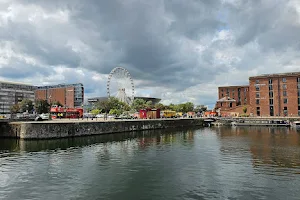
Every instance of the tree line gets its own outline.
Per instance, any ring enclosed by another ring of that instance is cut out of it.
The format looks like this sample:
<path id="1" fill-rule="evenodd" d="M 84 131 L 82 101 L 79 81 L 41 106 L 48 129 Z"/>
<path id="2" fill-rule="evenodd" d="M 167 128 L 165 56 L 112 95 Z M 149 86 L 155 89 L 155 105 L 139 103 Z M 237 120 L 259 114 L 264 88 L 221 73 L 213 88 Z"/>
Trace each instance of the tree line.
<path id="1" fill-rule="evenodd" d="M 148 108 L 149 109 L 171 110 L 178 112 L 186 113 L 190 111 L 201 112 L 206 111 L 206 107 L 202 105 L 195 106 L 192 102 L 188 102 L 179 104 L 173 104 L 165 105 L 161 103 L 153 104 L 152 101 L 146 101 L 143 99 L 134 99 L 134 100 L 131 106 L 128 105 L 120 101 L 116 98 L 115 97 L 111 97 L 106 100 L 95 103 L 90 111 L 92 114 L 96 115 L 100 113 L 106 113 L 118 115 L 128 112 L 138 112 L 139 110 Z"/>
<path id="2" fill-rule="evenodd" d="M 15 104 L 10 107 L 10 109 L 11 113 L 15 114 L 16 113 L 22 113 L 26 112 L 31 113 L 35 112 L 39 114 L 45 113 L 49 113 L 50 111 L 51 106 L 54 105 L 62 106 L 62 104 L 60 102 L 56 101 L 51 102 L 51 104 L 48 103 L 47 100 L 36 100 L 34 104 L 30 99 L 24 99 L 19 103 Z"/>
<path id="3" fill-rule="evenodd" d="M 206 110 L 206 107 L 202 105 L 195 106 L 192 102 L 188 102 L 179 104 L 173 104 L 165 105 L 161 103 L 153 104 L 152 101 L 146 101 L 143 99 L 134 99 L 133 103 L 130 106 L 127 104 L 118 100 L 116 97 L 111 97 L 106 100 L 97 102 L 93 106 L 88 112 L 89 112 L 95 115 L 102 113 L 107 113 L 117 115 L 128 112 L 138 112 L 139 110 L 149 108 L 149 109 L 172 110 L 178 112 L 186 113 L 190 111 L 201 112 Z M 62 104 L 57 101 L 51 102 L 51 104 L 48 103 L 47 100 L 36 100 L 34 104 L 30 99 L 23 99 L 20 103 L 13 105 L 10 109 L 12 113 L 26 112 L 33 113 L 34 111 L 39 114 L 44 113 L 49 113 L 52 105 L 62 106 Z"/>

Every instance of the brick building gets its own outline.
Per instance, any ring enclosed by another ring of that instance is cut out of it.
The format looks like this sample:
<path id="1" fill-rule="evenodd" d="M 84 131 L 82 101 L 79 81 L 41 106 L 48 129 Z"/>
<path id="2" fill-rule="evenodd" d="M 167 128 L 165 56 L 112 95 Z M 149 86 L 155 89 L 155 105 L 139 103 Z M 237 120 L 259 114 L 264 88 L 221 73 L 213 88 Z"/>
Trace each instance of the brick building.
<path id="1" fill-rule="evenodd" d="M 218 88 L 218 93 L 219 99 L 221 99 L 226 96 L 232 99 L 236 100 L 236 106 L 245 105 L 249 104 L 249 86 L 243 85 L 245 86 L 223 86 Z"/>
<path id="2" fill-rule="evenodd" d="M 79 83 L 75 84 L 63 84 L 48 86 L 42 86 L 38 87 L 35 91 L 35 99 L 38 99 L 47 100 L 49 104 L 50 104 L 57 101 L 59 102 L 65 107 L 73 108 L 82 106 L 84 101 L 84 89 L 83 84 Z"/>
<path id="3" fill-rule="evenodd" d="M 230 115 L 237 116 L 244 113 L 243 109 L 245 108 L 243 107 L 247 107 L 247 112 L 245 113 L 250 113 L 250 109 L 248 109 L 249 105 L 249 86 L 244 85 L 242 86 L 223 86 L 218 88 L 218 94 L 219 100 L 217 100 L 215 108 L 219 115 L 224 116 L 228 116 Z"/>
<path id="4" fill-rule="evenodd" d="M 251 113 L 255 116 L 300 116 L 300 72 L 294 72 L 290 73 L 272 74 L 267 74 L 258 76 L 250 77 L 249 80 L 249 89 L 250 99 Z"/>

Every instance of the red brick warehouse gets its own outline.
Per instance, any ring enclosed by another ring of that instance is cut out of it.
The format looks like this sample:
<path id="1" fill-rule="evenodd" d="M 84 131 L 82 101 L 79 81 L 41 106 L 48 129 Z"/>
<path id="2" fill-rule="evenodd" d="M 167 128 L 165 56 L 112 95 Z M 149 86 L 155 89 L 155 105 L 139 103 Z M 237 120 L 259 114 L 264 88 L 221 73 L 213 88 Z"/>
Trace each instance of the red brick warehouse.
<path id="1" fill-rule="evenodd" d="M 80 107 L 83 105 L 84 99 L 84 89 L 83 84 L 79 83 L 75 84 L 64 84 L 49 86 L 44 86 L 38 87 L 35 91 L 35 99 L 38 99 L 47 100 L 50 104 L 57 101 L 61 103 L 64 107 L 73 108 Z"/>
<path id="2" fill-rule="evenodd" d="M 290 72 L 292 73 L 271 74 L 267 74 L 258 76 L 254 76 L 249 78 L 249 89 L 251 112 L 255 116 L 300 116 L 300 72 Z"/>

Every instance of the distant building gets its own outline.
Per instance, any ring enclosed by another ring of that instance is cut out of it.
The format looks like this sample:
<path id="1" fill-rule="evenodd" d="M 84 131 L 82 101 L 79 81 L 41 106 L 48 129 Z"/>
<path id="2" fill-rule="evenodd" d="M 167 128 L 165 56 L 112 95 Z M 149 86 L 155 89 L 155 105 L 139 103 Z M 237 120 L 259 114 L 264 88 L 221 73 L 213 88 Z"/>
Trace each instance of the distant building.
<path id="1" fill-rule="evenodd" d="M 223 86 L 218 88 L 218 93 L 219 99 L 216 103 L 215 110 L 219 112 L 220 115 L 228 116 L 229 115 L 238 115 L 243 114 L 243 111 L 244 107 L 247 107 L 247 113 L 249 113 L 249 109 L 248 109 L 250 101 L 249 98 L 249 86 L 244 85 L 242 86 Z"/>
<path id="2" fill-rule="evenodd" d="M 261 116 L 265 117 L 272 116 L 287 116 L 291 117 L 300 116 L 300 72 L 291 72 L 289 73 L 265 74 L 257 76 L 249 77 L 249 86 L 233 86 L 219 87 L 218 91 L 219 95 L 219 100 L 217 101 L 215 109 L 221 114 L 230 115 L 243 113 L 243 108 L 247 107 L 247 114 L 254 116 Z"/>
<path id="3" fill-rule="evenodd" d="M 248 85 L 245 85 L 241 86 L 223 86 L 218 88 L 218 93 L 219 99 L 223 99 L 222 98 L 227 96 L 228 97 L 235 100 L 236 102 L 236 106 L 245 105 L 249 104 L 249 87 Z"/>
<path id="4" fill-rule="evenodd" d="M 99 102 L 108 100 L 108 97 L 95 97 L 91 98 L 88 98 L 87 103 L 88 101 L 88 106 L 91 107 L 97 103 Z"/>
<path id="5" fill-rule="evenodd" d="M 251 112 L 255 116 L 300 116 L 300 72 L 292 72 L 290 73 L 266 74 L 258 76 L 254 76 L 249 78 L 250 102 L 251 108 Z"/>
<path id="6" fill-rule="evenodd" d="M 31 85 L 21 84 L 23 83 L 5 82 L 0 82 L 0 113 L 6 114 L 10 113 L 10 107 L 21 102 L 24 99 L 28 99 L 32 101 L 34 101 L 34 97 L 35 97 L 34 93 L 35 87 Z"/>
<path id="7" fill-rule="evenodd" d="M 39 86 L 35 91 L 35 99 L 39 99 L 46 100 L 50 103 L 58 101 L 59 102 L 65 107 L 72 108 L 80 107 L 83 105 L 84 99 L 84 87 L 82 83 L 78 83 L 74 84 L 63 84 L 48 86 Z"/>
<path id="8" fill-rule="evenodd" d="M 142 99 L 147 102 L 147 101 L 151 101 L 153 105 L 154 105 L 160 102 L 161 100 L 162 99 L 151 97 L 134 97 L 134 99 Z"/>

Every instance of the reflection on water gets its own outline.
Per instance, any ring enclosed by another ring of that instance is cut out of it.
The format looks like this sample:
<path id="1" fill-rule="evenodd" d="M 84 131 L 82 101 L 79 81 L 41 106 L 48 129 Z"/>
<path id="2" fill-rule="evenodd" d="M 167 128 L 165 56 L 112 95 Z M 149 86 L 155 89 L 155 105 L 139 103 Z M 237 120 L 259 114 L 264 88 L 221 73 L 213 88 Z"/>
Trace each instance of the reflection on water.
<path id="1" fill-rule="evenodd" d="M 172 130 L 158 130 L 64 139 L 56 140 L 34 140 L 30 141 L 7 139 L 0 139 L 0 199 L 298 199 L 300 192 L 296 186 L 300 184 L 300 133 L 292 129 L 287 128 L 239 127 L 216 127 L 216 128 Z"/>
<path id="2" fill-rule="evenodd" d="M 4 138 L 0 138 L 0 153 L 10 152 L 23 152 L 21 151 L 33 152 L 49 150 L 65 150 L 71 147 L 82 147 L 102 143 L 112 143 L 123 142 L 123 149 L 126 148 L 126 143 L 136 143 L 140 148 L 144 148 L 148 146 L 154 145 L 167 144 L 173 143 L 180 142 L 188 143 L 193 141 L 195 129 L 185 130 L 171 130 L 151 130 L 139 132 L 128 132 L 124 133 L 110 134 L 91 136 L 71 138 L 56 139 L 48 140 L 20 140 Z"/>

